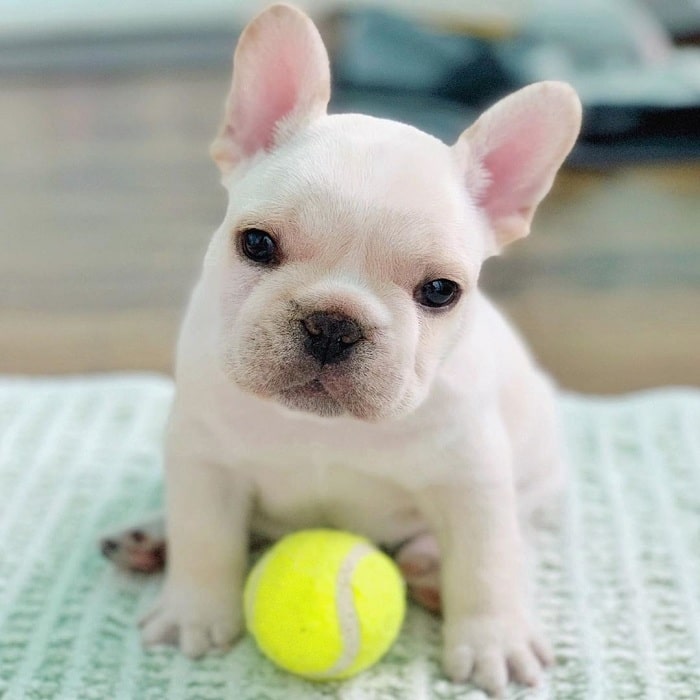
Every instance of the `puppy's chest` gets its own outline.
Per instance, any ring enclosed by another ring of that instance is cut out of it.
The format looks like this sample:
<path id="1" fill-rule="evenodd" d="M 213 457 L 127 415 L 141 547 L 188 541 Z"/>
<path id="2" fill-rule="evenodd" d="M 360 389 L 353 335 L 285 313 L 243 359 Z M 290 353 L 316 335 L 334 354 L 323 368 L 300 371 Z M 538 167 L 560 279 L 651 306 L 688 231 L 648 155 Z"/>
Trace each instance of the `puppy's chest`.
<path id="1" fill-rule="evenodd" d="M 332 527 L 349 530 L 386 544 L 397 543 L 424 530 L 425 526 L 410 493 L 393 483 L 361 473 L 343 466 L 309 462 L 302 464 L 287 463 L 284 467 L 268 466 L 257 470 L 254 478 L 256 493 L 252 527 L 258 533 L 275 538 L 293 530 L 310 527 Z"/>

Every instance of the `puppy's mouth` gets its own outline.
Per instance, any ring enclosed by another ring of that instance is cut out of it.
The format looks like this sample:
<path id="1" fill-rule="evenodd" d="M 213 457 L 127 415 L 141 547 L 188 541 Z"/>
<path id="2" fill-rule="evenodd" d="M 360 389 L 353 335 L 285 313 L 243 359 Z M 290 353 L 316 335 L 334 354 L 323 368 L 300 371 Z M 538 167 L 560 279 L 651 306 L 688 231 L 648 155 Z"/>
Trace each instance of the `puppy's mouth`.
<path id="1" fill-rule="evenodd" d="M 329 391 L 321 378 L 315 378 L 304 383 L 282 390 L 278 397 L 279 401 L 288 408 L 309 412 L 325 417 L 339 416 L 346 412 L 341 404 Z"/>
<path id="2" fill-rule="evenodd" d="M 314 379 L 300 386 L 294 388 L 295 390 L 304 395 L 314 396 L 323 395 L 329 395 L 323 383 L 320 379 Z"/>

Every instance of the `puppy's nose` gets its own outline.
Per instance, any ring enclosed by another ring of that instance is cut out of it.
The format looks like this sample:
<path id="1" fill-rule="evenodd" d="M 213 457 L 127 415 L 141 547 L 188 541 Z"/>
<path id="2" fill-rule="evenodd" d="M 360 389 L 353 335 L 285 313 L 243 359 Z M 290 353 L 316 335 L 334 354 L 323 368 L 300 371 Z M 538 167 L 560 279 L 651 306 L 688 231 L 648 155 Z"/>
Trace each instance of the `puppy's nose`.
<path id="1" fill-rule="evenodd" d="M 303 346 L 307 352 L 322 364 L 330 364 L 339 362 L 347 358 L 352 348 L 362 337 L 361 327 L 353 320 L 340 314 L 321 312 L 315 312 L 301 321 L 306 333 Z"/>

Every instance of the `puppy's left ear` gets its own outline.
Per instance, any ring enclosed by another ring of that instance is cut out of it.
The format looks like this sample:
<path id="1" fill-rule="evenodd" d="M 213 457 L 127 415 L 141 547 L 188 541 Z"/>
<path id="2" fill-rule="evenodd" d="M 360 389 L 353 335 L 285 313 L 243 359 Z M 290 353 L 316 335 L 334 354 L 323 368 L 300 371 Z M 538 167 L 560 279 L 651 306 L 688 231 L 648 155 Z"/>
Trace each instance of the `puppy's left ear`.
<path id="1" fill-rule="evenodd" d="M 266 9 L 251 21 L 240 36 L 235 53 L 232 84 L 225 108 L 225 117 L 219 133 L 210 148 L 210 154 L 224 174 L 260 151 L 269 151 L 279 144 L 282 139 L 325 113 L 330 96 L 330 75 L 328 55 L 318 31 L 309 17 L 299 10 L 286 4 L 276 4 Z"/>
<path id="2" fill-rule="evenodd" d="M 497 253 L 510 242 L 527 235 L 537 206 L 549 191 L 556 173 L 573 146 L 580 129 L 581 119 L 581 104 L 577 95 L 568 84 L 559 82 L 541 82 L 526 87 L 501 100 L 483 114 L 471 127 L 464 131 L 453 148 L 463 173 L 468 190 L 488 219 L 493 237 L 493 244 L 488 253 Z"/>

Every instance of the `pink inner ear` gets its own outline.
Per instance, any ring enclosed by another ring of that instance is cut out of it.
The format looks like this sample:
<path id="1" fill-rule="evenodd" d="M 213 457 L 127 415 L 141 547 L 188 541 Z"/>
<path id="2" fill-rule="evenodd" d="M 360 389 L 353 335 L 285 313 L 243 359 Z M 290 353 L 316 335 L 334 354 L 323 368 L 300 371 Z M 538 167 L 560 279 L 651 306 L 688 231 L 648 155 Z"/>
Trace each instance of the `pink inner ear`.
<path id="1" fill-rule="evenodd" d="M 291 115 L 292 121 L 284 126 L 290 129 L 296 128 L 324 112 L 330 95 L 330 79 L 327 53 L 318 32 L 309 19 L 298 10 L 286 5 L 275 5 L 262 13 L 249 24 L 242 34 L 235 54 L 233 82 L 227 104 L 225 120 L 222 131 L 212 147 L 212 154 L 224 172 L 242 159 L 252 156 L 259 151 L 274 148 L 280 122 Z"/>
<path id="2" fill-rule="evenodd" d="M 533 115 L 523 115 L 521 119 L 511 126 L 508 133 L 492 135 L 494 139 L 501 139 L 494 145 L 490 146 L 488 152 L 482 156 L 482 165 L 487 174 L 488 183 L 480 199 L 481 205 L 494 220 L 530 211 L 537 205 L 542 190 L 548 188 L 547 175 L 547 162 L 548 152 L 546 146 L 547 135 L 544 123 Z"/>
<path id="3" fill-rule="evenodd" d="M 229 128 L 237 132 L 237 140 L 244 155 L 249 156 L 262 149 L 268 150 L 273 146 L 276 124 L 295 109 L 300 97 L 300 76 L 295 72 L 299 69 L 285 54 L 272 55 L 266 65 L 259 66 L 254 84 L 247 86 L 246 94 L 236 107 L 236 117 L 234 125 L 229 124 Z"/>
<path id="4" fill-rule="evenodd" d="M 503 99 L 488 110 L 462 134 L 455 147 L 465 169 L 466 180 L 477 203 L 489 220 L 494 251 L 498 251 L 511 242 L 528 234 L 535 210 L 550 188 L 556 173 L 573 145 L 581 121 L 581 105 L 573 89 L 566 84 L 554 81 L 544 81 L 524 88 Z"/>

